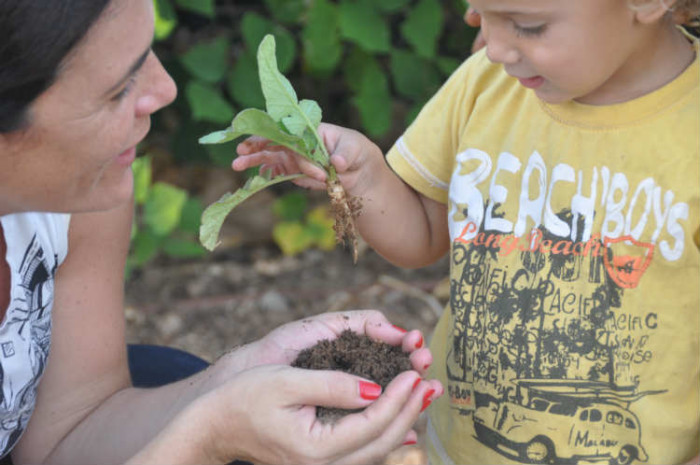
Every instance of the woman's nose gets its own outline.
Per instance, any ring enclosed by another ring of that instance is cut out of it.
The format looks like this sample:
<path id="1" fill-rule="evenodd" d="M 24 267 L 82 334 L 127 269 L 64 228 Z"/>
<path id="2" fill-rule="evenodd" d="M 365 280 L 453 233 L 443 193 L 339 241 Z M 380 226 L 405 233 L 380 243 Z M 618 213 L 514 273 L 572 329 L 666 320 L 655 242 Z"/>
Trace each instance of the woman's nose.
<path id="1" fill-rule="evenodd" d="M 177 89 L 174 81 L 164 68 L 156 56 L 152 52 L 145 65 L 148 69 L 148 77 L 144 86 L 145 88 L 139 97 L 136 104 L 136 110 L 137 116 L 146 116 L 151 114 L 173 102 L 177 94 Z"/>

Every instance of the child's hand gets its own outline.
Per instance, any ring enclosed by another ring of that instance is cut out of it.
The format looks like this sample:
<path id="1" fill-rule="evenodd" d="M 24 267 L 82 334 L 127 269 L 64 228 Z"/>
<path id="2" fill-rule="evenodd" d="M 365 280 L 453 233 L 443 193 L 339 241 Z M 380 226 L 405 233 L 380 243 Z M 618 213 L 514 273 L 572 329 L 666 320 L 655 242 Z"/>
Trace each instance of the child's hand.
<path id="1" fill-rule="evenodd" d="M 323 139 L 330 156 L 331 163 L 335 167 L 344 188 L 350 195 L 359 196 L 371 185 L 371 178 L 376 166 L 376 162 L 383 164 L 383 155 L 378 147 L 359 132 L 328 124 L 320 124 L 319 133 Z M 272 144 L 269 140 L 259 137 L 250 137 L 237 146 L 238 157 L 231 163 L 234 170 L 239 171 L 258 166 L 262 172 L 269 172 L 274 176 L 302 173 L 308 176 L 294 181 L 299 186 L 318 190 L 325 189 L 326 171 L 303 157 L 284 147 Z"/>

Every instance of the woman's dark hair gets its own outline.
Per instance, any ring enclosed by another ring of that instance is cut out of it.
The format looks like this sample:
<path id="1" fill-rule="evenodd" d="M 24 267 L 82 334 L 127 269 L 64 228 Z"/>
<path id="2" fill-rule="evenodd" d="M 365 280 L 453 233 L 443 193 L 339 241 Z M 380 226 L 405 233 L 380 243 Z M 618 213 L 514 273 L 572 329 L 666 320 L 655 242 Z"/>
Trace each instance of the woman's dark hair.
<path id="1" fill-rule="evenodd" d="M 25 128 L 29 120 L 28 111 L 31 104 L 39 95 L 53 84 L 63 60 L 83 37 L 107 6 L 111 0 L 0 0 L 0 133 L 7 133 Z"/>

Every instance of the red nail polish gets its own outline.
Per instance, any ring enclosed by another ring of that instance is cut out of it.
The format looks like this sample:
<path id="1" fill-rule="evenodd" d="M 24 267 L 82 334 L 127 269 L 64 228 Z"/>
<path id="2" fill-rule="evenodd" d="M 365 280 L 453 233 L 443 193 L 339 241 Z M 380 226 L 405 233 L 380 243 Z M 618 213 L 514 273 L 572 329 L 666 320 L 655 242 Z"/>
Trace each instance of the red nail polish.
<path id="1" fill-rule="evenodd" d="M 430 405 L 432 401 L 430 398 L 435 392 L 435 390 L 434 389 L 430 389 L 425 393 L 422 406 L 421 411 L 422 412 Z"/>
<path id="2" fill-rule="evenodd" d="M 421 348 L 423 345 L 424 341 L 422 336 L 420 336 L 420 338 L 416 344 L 415 347 L 417 349 Z"/>
<path id="3" fill-rule="evenodd" d="M 414 445 L 417 444 L 417 441 L 413 440 L 408 440 L 403 443 L 404 446 L 410 445 Z"/>
<path id="4" fill-rule="evenodd" d="M 417 378 L 413 385 L 412 390 L 416 390 L 414 389 L 419 385 L 422 380 L 421 378 Z"/>
<path id="5" fill-rule="evenodd" d="M 396 325 L 392 325 L 393 327 L 403 333 L 406 333 L 407 331 L 407 330 Z"/>
<path id="6" fill-rule="evenodd" d="M 363 381 L 359 382 L 360 395 L 362 399 L 369 400 L 374 400 L 378 398 L 381 394 L 382 387 L 377 384 L 371 382 Z"/>
<path id="7" fill-rule="evenodd" d="M 424 365 L 424 370 L 426 370 L 432 365 L 429 363 Z"/>

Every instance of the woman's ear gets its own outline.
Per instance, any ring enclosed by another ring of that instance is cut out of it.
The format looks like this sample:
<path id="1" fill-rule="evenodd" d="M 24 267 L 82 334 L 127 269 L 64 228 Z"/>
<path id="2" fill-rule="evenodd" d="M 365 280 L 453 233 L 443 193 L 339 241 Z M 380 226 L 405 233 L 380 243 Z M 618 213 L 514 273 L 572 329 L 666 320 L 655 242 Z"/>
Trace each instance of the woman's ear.
<path id="1" fill-rule="evenodd" d="M 676 0 L 652 0 L 640 5 L 633 6 L 635 18 L 640 24 L 652 24 L 658 21 L 668 14 L 674 11 Z"/>

